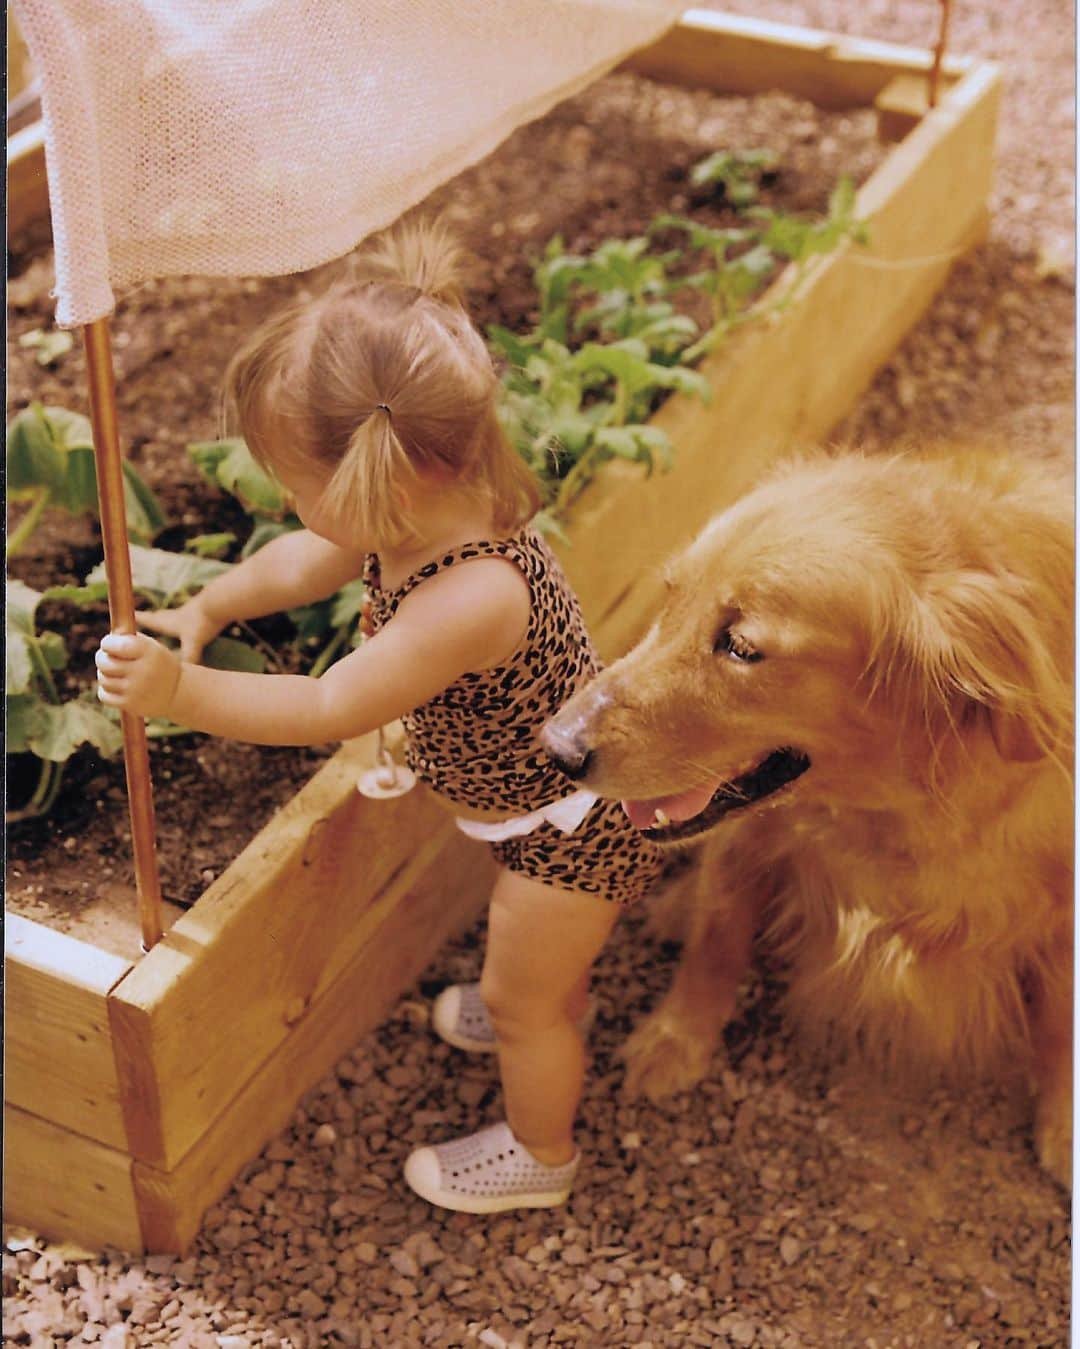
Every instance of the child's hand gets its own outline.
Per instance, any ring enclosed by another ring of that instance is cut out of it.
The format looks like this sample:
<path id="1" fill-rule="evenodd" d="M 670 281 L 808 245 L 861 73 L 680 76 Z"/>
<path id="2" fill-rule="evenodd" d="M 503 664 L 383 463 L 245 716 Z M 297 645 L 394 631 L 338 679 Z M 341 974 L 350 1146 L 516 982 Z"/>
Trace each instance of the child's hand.
<path id="1" fill-rule="evenodd" d="M 101 642 L 95 657 L 98 674 L 98 696 L 101 702 L 146 717 L 163 716 L 168 713 L 181 676 L 181 664 L 179 658 L 153 639 L 145 635 L 110 633 Z"/>
<path id="2" fill-rule="evenodd" d="M 177 638 L 180 645 L 180 655 L 183 660 L 195 663 L 200 661 L 204 648 L 227 626 L 227 622 L 216 619 L 208 613 L 198 595 L 178 608 L 135 612 L 136 624 L 154 632 Z"/>

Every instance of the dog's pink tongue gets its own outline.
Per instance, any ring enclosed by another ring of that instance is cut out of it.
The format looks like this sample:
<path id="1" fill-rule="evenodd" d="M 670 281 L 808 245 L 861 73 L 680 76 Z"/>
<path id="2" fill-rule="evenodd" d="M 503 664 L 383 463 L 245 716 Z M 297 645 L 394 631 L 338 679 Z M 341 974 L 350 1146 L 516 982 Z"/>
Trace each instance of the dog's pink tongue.
<path id="1" fill-rule="evenodd" d="M 719 784 L 719 780 L 709 785 L 693 789 L 684 793 L 640 801 L 623 800 L 621 804 L 632 824 L 639 829 L 649 828 L 653 823 L 658 808 L 673 822 L 687 820 L 698 814 L 708 803 Z"/>

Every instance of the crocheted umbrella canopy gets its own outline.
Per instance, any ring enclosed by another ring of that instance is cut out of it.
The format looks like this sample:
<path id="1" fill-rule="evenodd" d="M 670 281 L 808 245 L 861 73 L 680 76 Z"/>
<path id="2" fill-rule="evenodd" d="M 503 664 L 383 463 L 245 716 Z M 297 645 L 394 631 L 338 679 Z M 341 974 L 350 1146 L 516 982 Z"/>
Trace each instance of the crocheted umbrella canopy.
<path id="1" fill-rule="evenodd" d="M 305 270 L 341 255 L 492 149 L 516 128 L 583 87 L 673 23 L 685 5 L 677 0 L 266 0 L 14 0 L 14 9 L 40 78 L 56 268 L 57 323 L 83 325 L 112 313 L 118 294 L 151 278 L 176 274 L 267 275 Z"/>

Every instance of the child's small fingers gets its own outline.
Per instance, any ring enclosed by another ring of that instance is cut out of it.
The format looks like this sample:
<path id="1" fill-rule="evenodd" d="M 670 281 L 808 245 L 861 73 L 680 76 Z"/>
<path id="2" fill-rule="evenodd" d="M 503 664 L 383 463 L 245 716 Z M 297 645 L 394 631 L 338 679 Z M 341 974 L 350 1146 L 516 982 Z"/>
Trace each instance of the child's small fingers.
<path id="1" fill-rule="evenodd" d="M 99 682 L 97 692 L 97 696 L 100 702 L 113 706 L 122 706 L 124 701 L 123 697 L 119 692 L 111 691 Z"/>
<path id="2" fill-rule="evenodd" d="M 135 622 L 138 627 L 170 635 L 176 635 L 179 629 L 179 625 L 172 611 L 139 610 L 135 612 Z"/>
<path id="3" fill-rule="evenodd" d="M 101 641 L 100 648 L 121 659 L 128 660 L 136 658 L 139 651 L 140 641 L 139 637 L 133 634 L 109 633 Z"/>
<path id="4" fill-rule="evenodd" d="M 93 657 L 98 671 L 107 675 L 119 675 L 123 673 L 126 667 L 126 662 L 100 647 Z"/>

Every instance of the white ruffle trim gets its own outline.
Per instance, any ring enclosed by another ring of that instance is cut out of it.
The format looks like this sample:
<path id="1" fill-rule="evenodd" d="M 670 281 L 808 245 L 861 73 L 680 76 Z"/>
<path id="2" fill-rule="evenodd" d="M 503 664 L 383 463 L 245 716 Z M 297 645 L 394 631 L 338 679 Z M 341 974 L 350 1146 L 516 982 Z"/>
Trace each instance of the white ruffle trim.
<path id="1" fill-rule="evenodd" d="M 568 797 L 544 806 L 526 815 L 490 823 L 456 817 L 457 828 L 470 837 L 486 842 L 498 842 L 532 833 L 547 821 L 564 833 L 572 833 L 578 828 L 593 805 L 600 798 L 592 792 L 581 790 Z"/>

